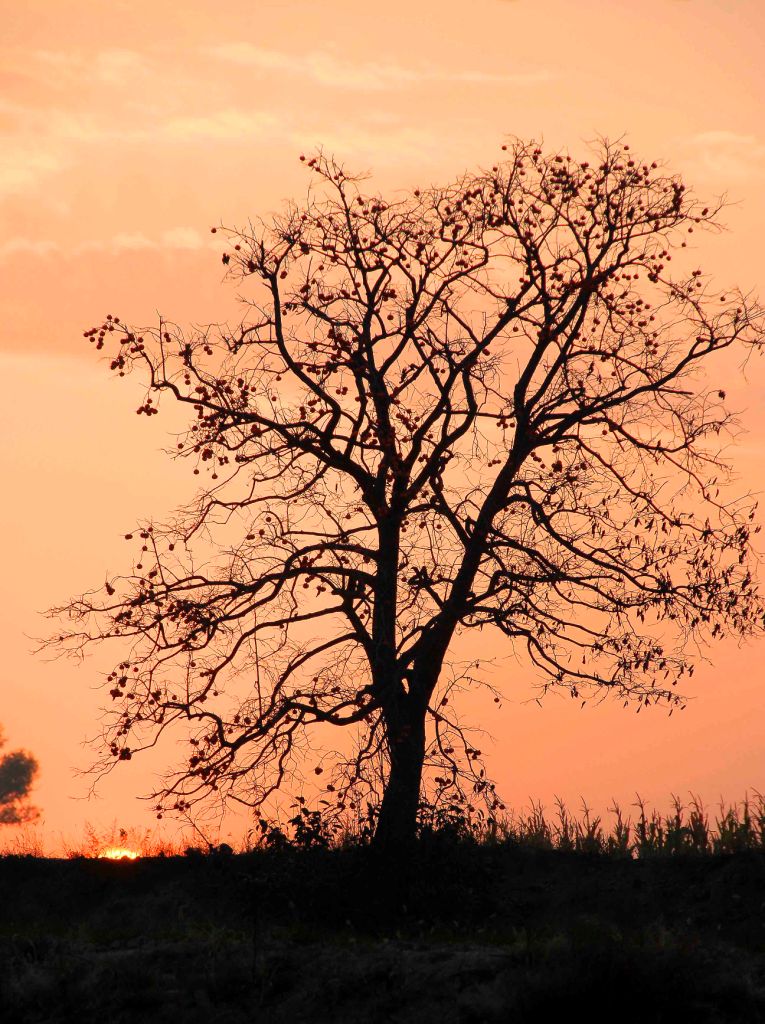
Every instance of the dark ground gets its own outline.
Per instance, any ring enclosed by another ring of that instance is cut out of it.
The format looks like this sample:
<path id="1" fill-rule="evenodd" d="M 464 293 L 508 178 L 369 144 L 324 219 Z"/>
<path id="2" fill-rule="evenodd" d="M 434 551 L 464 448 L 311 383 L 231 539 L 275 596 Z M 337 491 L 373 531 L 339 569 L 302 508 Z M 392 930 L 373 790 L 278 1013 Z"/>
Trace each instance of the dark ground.
<path id="1" fill-rule="evenodd" d="M 123 861 L 0 857 L 0 1020 L 11 1022 L 224 1022 L 371 1024 L 463 1024 L 544 1022 L 582 1011 L 590 1022 L 765 1022 L 765 854 L 761 851 L 723 856 L 667 856 L 642 860 L 508 846 L 421 845 L 409 872 L 387 872 L 365 849 L 264 851 L 235 855 L 216 854 Z"/>

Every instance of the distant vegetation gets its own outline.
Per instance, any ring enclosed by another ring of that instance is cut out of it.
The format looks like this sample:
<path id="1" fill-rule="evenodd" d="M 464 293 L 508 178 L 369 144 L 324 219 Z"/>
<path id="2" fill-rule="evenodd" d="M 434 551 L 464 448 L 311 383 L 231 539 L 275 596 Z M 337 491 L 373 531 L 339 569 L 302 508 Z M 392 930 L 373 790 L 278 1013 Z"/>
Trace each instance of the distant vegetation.
<path id="1" fill-rule="evenodd" d="M 38 811 L 28 803 L 27 799 L 38 771 L 38 765 L 34 757 L 26 751 L 16 750 L 0 757 L 0 825 L 16 825 L 33 820 L 38 816 Z M 6 742 L 0 729 L 0 751 Z"/>

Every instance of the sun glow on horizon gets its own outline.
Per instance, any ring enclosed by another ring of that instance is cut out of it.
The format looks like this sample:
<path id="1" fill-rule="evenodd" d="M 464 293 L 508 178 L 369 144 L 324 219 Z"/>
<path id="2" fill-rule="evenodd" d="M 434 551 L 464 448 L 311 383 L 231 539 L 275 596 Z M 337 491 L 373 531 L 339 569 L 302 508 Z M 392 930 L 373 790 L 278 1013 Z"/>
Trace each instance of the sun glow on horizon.
<path id="1" fill-rule="evenodd" d="M 142 855 L 134 850 L 118 847 L 110 847 L 98 854 L 98 859 L 108 859 L 119 860 L 126 859 L 133 860 L 138 858 Z"/>

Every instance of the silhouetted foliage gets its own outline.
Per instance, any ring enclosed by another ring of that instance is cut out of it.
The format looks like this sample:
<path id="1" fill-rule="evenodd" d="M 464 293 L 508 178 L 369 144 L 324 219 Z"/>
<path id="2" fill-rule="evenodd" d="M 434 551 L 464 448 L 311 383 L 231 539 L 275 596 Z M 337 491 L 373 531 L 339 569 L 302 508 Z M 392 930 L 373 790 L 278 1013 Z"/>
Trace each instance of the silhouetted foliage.
<path id="1" fill-rule="evenodd" d="M 198 1016 L 201 1006 L 212 1019 L 240 1020 L 257 1013 L 276 1024 L 325 1020 L 443 1022 L 549 1020 L 585 1003 L 591 1019 L 631 1021 L 760 1021 L 765 1011 L 763 976 L 765 868 L 762 845 L 733 854 L 649 855 L 638 859 L 537 845 L 534 836 L 480 844 L 437 831 L 416 846 L 399 890 L 380 891 L 377 852 L 363 847 L 261 849 L 233 856 L 219 851 L 126 861 L 0 857 L 0 897 L 4 926 L 0 934 L 0 1001 L 13 1021 L 166 1020 Z"/>
<path id="2" fill-rule="evenodd" d="M 18 750 L 0 756 L 0 825 L 14 825 L 31 821 L 38 816 L 38 811 L 28 803 L 27 799 L 38 771 L 37 761 L 26 751 Z M 0 751 L 5 746 L 5 739 L 0 731 Z"/>
<path id="3" fill-rule="evenodd" d="M 542 691 L 560 687 L 582 701 L 610 694 L 627 704 L 683 706 L 675 685 L 692 670 L 699 647 L 728 632 L 742 637 L 763 629 L 763 608 L 753 576 L 753 501 L 728 495 L 722 451 L 735 427 L 722 388 L 697 372 L 729 348 L 746 354 L 762 347 L 763 310 L 737 289 L 719 290 L 686 259 L 674 275 L 670 265 L 691 231 L 715 226 L 717 214 L 655 163 L 641 163 L 626 144 L 598 143 L 589 161 L 515 141 L 494 167 L 386 201 L 322 153 L 306 161 L 315 179 L 305 202 L 244 230 L 223 229 L 227 275 L 242 287 L 247 312 L 240 326 L 184 330 L 171 323 L 140 331 L 112 315 L 85 334 L 120 376 L 137 369 L 148 379 L 140 414 L 153 415 L 163 394 L 190 408 L 196 417 L 174 452 L 206 480 L 197 501 L 169 524 L 147 522 L 126 537 L 140 546 L 132 572 L 53 611 L 71 622 L 52 642 L 72 652 L 114 638 L 124 652 L 108 683 L 115 709 L 105 729 L 103 770 L 153 744 L 175 727 L 190 727 L 188 760 L 158 791 L 157 809 L 183 812 L 210 795 L 258 806 L 305 764 L 316 735 L 351 727 L 355 748 L 327 773 L 324 798 L 340 813 L 383 786 L 376 837 L 380 845 L 405 843 L 413 836 L 423 782 L 433 805 L 484 800 L 490 817 L 501 808 L 476 746 L 455 715 L 455 694 L 480 683 L 480 662 L 448 667 L 454 636 L 473 627 L 503 634 L 538 672 Z"/>

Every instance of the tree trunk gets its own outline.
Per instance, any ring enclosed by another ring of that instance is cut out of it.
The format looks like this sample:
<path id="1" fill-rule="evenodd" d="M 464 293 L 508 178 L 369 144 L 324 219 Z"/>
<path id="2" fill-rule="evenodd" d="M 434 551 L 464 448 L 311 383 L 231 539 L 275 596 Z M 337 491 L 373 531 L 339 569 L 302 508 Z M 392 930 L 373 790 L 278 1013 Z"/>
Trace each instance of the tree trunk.
<path id="1" fill-rule="evenodd" d="M 399 721 L 388 721 L 388 740 L 390 759 L 390 772 L 382 799 L 379 818 L 373 841 L 374 848 L 395 860 L 412 848 L 416 837 L 416 826 L 425 748 L 425 710 L 410 706 Z"/>

